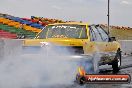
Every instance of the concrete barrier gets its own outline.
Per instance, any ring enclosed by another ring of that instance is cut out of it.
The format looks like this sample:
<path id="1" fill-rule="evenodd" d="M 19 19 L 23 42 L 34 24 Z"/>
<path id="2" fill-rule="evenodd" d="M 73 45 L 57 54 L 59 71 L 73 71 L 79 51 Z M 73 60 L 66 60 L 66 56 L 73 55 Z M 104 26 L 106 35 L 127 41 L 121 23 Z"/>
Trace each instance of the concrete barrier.
<path id="1" fill-rule="evenodd" d="M 4 40 L 1 40 L 0 38 L 0 59 L 2 59 L 4 55 L 4 49 L 3 51 L 4 47 Z"/>
<path id="2" fill-rule="evenodd" d="M 22 43 L 23 41 L 22 40 L 10 39 L 0 39 L 0 58 L 10 57 L 11 56 L 16 55 L 20 55 L 21 53 L 22 47 Z"/>
<path id="3" fill-rule="evenodd" d="M 119 40 L 119 42 L 121 45 L 122 54 L 125 55 L 132 55 L 132 40 Z"/>
<path id="4" fill-rule="evenodd" d="M 9 39 L 0 39 L 0 59 L 6 57 L 10 57 L 14 55 L 16 56 L 17 54 L 19 56 L 21 54 L 22 48 L 22 44 L 23 40 Z M 119 42 L 121 45 L 122 54 L 125 55 L 132 55 L 132 40 L 119 40 Z"/>

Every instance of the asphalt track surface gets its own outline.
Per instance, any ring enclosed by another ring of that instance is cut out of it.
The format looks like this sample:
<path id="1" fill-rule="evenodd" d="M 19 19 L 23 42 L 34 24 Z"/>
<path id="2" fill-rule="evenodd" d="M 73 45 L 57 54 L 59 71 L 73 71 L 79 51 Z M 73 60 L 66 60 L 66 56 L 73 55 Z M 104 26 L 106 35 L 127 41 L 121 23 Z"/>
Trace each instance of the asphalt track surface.
<path id="1" fill-rule="evenodd" d="M 127 84 L 86 84 L 82 86 L 78 85 L 79 84 L 74 83 L 71 85 L 57 85 L 50 87 L 47 88 L 132 88 L 132 82 L 131 82 Z M 117 74 L 130 74 L 131 78 L 132 76 L 132 56 L 126 56 L 122 58 L 122 65 L 120 69 L 121 69 L 119 73 Z M 111 74 L 112 74 L 111 69 L 106 70 L 104 69 L 103 68 L 101 73 L 104 72 Z M 46 87 L 42 87 L 40 88 L 44 88 Z"/>

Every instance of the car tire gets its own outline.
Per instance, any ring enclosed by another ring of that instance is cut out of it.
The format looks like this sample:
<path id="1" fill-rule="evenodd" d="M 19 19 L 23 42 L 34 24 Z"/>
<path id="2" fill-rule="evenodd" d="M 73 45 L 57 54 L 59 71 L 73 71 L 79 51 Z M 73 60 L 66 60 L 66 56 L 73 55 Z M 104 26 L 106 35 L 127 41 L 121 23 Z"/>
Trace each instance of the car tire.
<path id="1" fill-rule="evenodd" d="M 120 69 L 121 63 L 121 53 L 120 49 L 118 49 L 116 54 L 115 59 L 112 64 L 113 72 L 114 73 L 118 73 Z"/>

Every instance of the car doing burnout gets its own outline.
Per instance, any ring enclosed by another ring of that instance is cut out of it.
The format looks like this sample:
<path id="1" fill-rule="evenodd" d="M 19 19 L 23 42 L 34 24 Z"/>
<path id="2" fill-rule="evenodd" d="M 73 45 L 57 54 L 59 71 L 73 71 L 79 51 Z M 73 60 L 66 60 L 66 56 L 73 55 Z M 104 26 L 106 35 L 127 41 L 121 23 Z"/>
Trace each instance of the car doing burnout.
<path id="1" fill-rule="evenodd" d="M 90 57 L 92 58 L 90 59 L 89 59 L 85 62 L 89 61 L 93 61 L 90 63 L 93 63 L 92 67 L 94 71 L 95 72 L 99 72 L 99 66 L 107 64 L 112 66 L 114 72 L 118 72 L 121 65 L 121 52 L 120 45 L 117 41 L 116 42 L 114 37 L 110 37 L 104 29 L 99 25 L 89 25 L 86 23 L 75 22 L 72 22 L 68 23 L 60 23 L 50 24 L 45 27 L 36 37 L 35 39 L 26 39 L 24 42 L 24 47 L 39 46 L 49 45 L 51 44 L 55 46 L 56 47 L 61 47 L 61 49 L 63 49 L 63 47 L 65 47 L 73 52 L 78 54 L 79 55 L 84 54 L 82 55 L 89 58 Z M 84 68 L 86 67 L 82 65 Z M 61 50 L 62 53 L 63 50 Z M 56 50 L 58 50 L 57 48 Z M 81 59 L 83 59 L 82 57 Z"/>

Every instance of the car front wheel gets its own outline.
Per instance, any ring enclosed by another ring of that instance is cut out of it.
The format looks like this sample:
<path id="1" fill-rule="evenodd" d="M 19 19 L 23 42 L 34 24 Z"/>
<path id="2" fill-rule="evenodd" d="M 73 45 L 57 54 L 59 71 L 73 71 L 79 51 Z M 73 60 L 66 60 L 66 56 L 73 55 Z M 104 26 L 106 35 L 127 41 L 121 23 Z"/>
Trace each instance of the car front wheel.
<path id="1" fill-rule="evenodd" d="M 112 64 L 113 72 L 114 73 L 115 73 L 119 72 L 121 64 L 121 53 L 120 49 L 118 49 L 116 54 L 115 59 Z"/>

